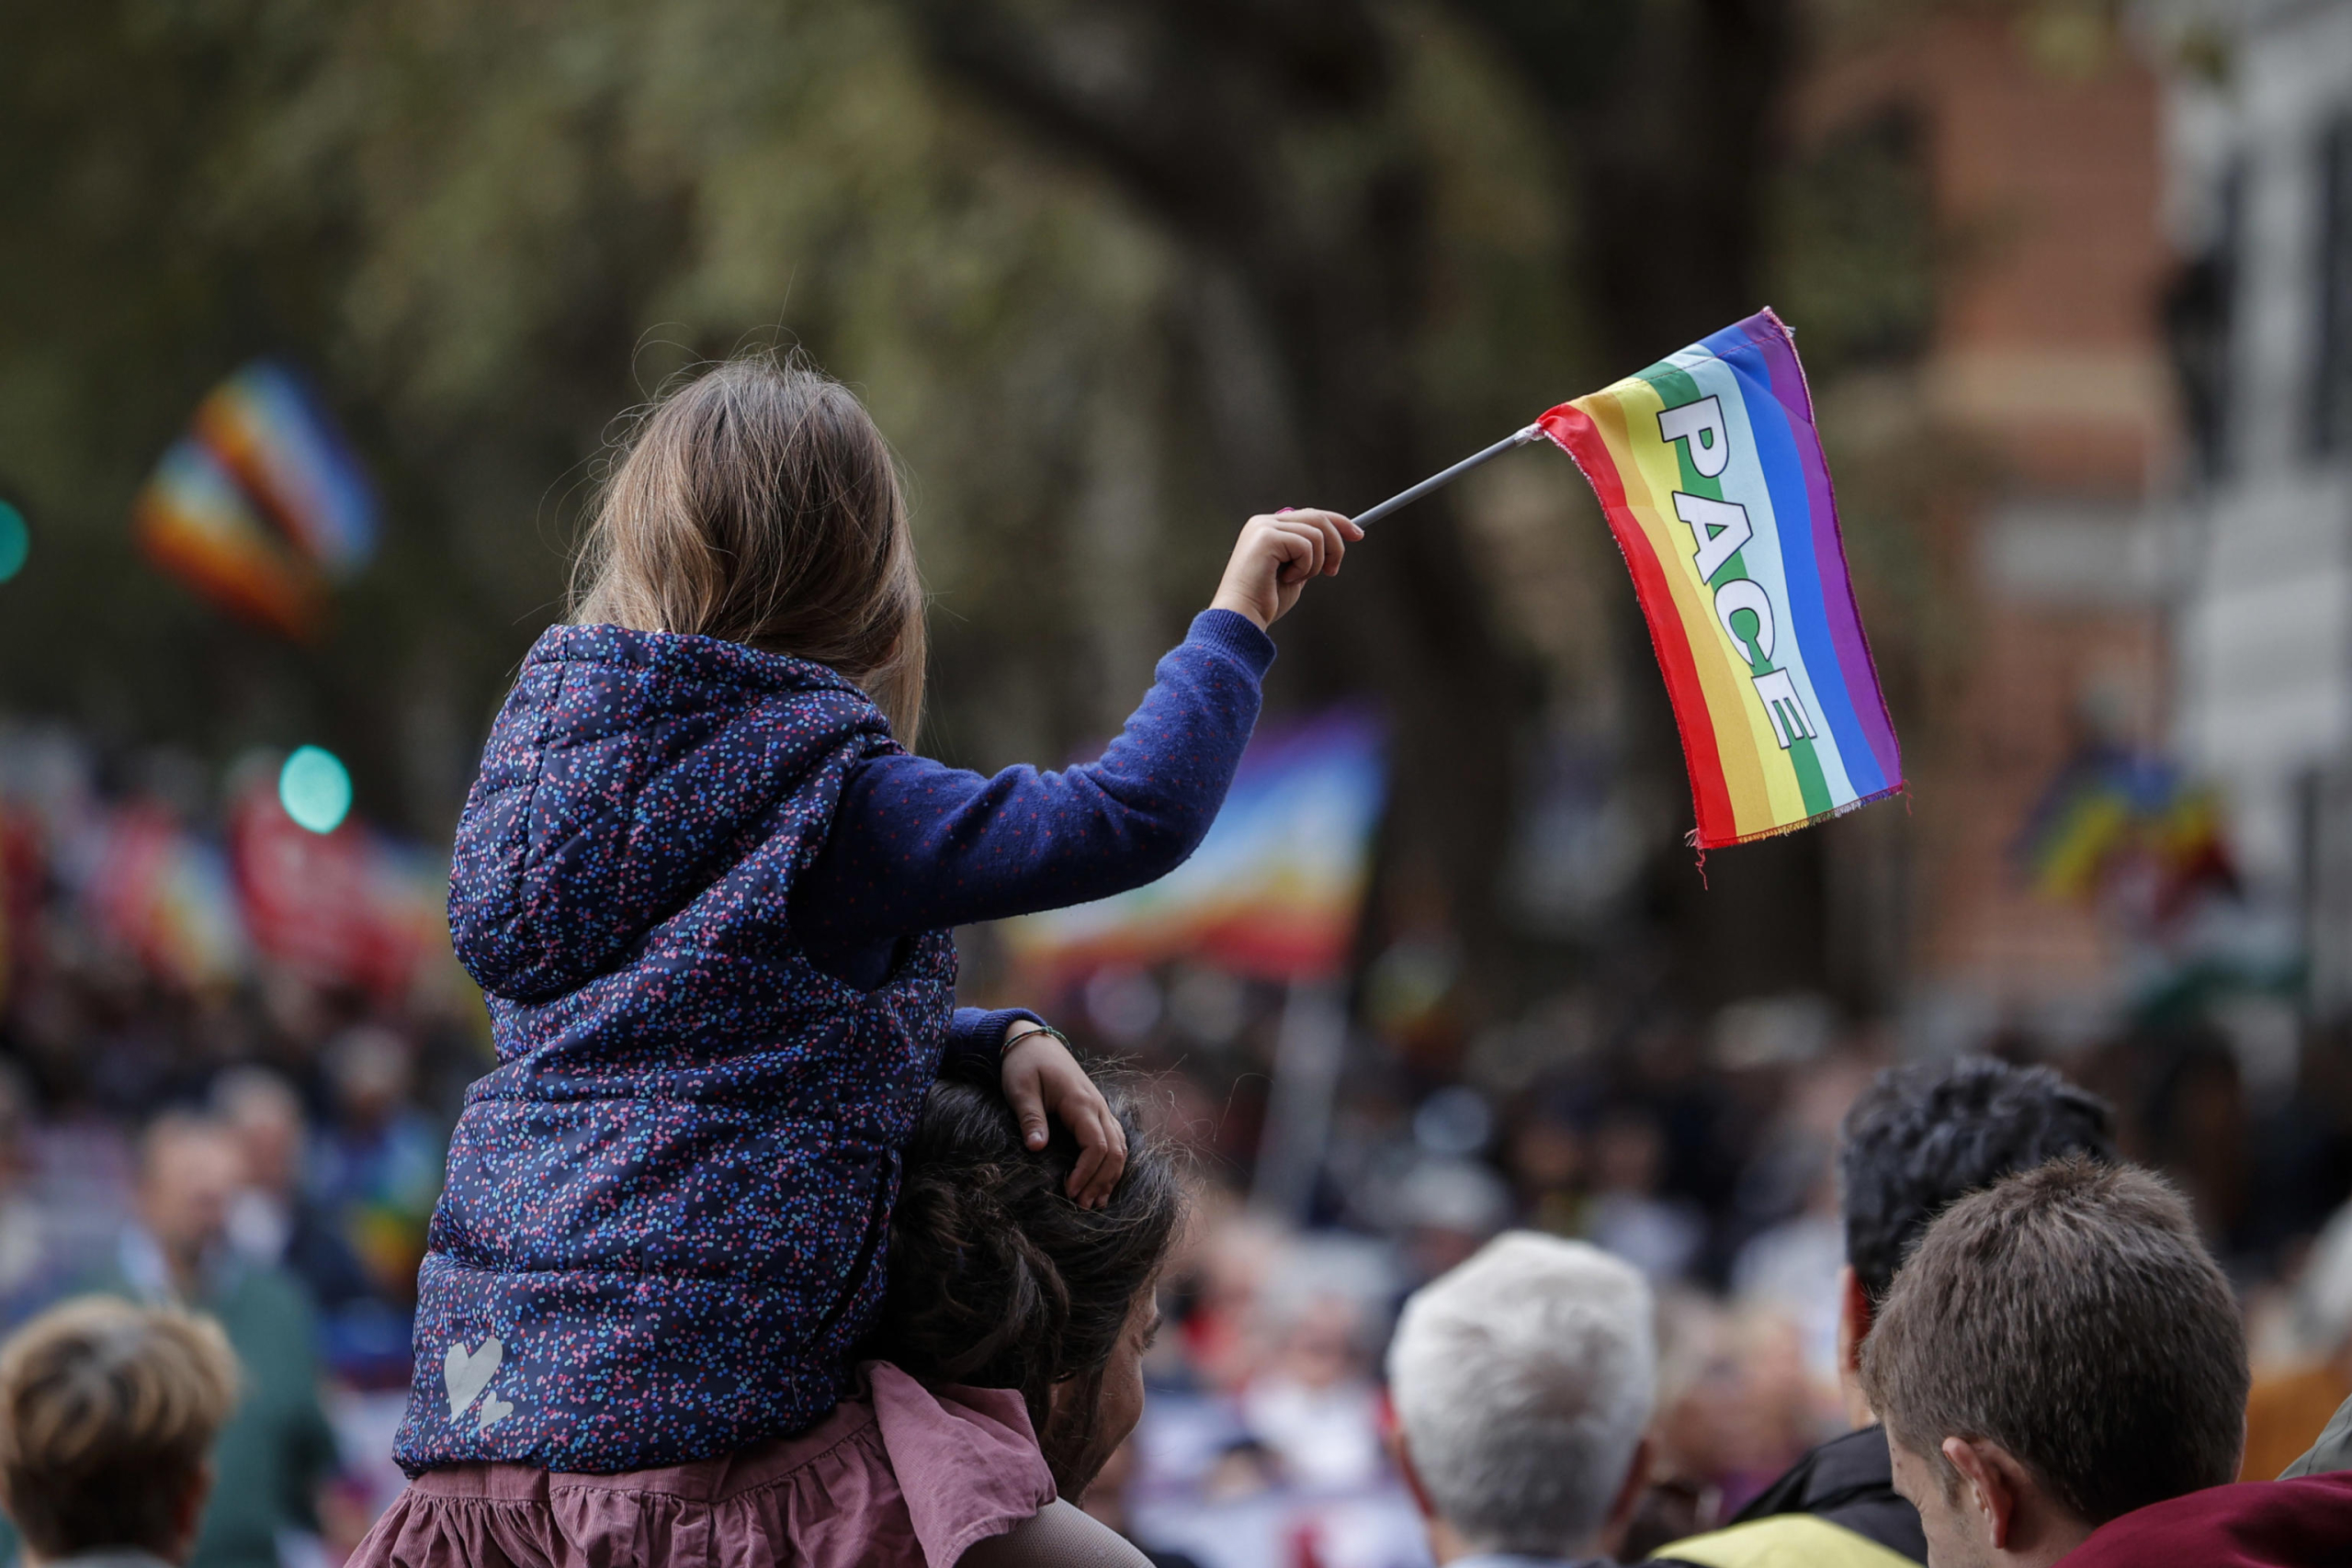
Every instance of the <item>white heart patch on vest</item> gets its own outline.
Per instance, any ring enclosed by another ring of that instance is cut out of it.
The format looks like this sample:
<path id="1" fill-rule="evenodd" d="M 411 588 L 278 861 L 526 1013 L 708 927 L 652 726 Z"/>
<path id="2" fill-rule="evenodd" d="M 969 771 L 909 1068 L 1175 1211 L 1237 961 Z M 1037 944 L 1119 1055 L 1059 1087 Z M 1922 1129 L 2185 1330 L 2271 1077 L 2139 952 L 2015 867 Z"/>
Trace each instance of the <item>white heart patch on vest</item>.
<path id="1" fill-rule="evenodd" d="M 456 1418 L 481 1393 L 497 1372 L 503 1361 L 503 1349 L 501 1341 L 494 1337 L 486 1338 L 481 1345 L 469 1351 L 453 1342 L 445 1352 L 444 1371 L 451 1417 Z"/>
<path id="2" fill-rule="evenodd" d="M 502 1399 L 493 1392 L 484 1396 L 480 1412 L 478 1430 L 484 1431 L 514 1410 L 512 1404 Z"/>

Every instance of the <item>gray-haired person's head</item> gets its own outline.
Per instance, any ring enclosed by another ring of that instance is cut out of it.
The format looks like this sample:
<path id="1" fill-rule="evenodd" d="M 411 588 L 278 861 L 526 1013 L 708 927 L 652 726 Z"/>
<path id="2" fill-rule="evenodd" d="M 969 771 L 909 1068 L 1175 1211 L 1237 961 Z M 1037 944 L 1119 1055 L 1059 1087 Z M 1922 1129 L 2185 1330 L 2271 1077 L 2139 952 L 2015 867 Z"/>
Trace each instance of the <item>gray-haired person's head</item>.
<path id="1" fill-rule="evenodd" d="M 1408 1299 L 1388 1356 L 1391 1395 L 1409 1462 L 1430 1508 L 1473 1550 L 1548 1556 L 1579 1556 L 1603 1530 L 1633 1465 L 1655 1401 L 1656 1351 L 1652 1296 L 1638 1270 L 1589 1245 L 1513 1231 Z"/>

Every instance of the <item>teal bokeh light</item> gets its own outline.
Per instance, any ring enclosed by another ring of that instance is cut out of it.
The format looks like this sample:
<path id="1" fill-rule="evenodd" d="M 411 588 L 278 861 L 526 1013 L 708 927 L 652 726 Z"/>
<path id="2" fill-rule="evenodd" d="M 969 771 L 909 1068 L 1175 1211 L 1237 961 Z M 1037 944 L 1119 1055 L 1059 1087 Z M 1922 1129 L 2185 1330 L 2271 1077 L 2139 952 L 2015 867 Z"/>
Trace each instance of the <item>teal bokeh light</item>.
<path id="1" fill-rule="evenodd" d="M 29 552 L 29 530 L 22 514 L 15 506 L 0 500 L 0 584 L 15 578 L 24 566 Z"/>
<path id="2" fill-rule="evenodd" d="M 300 826 L 318 834 L 331 833 L 343 822 L 351 807 L 353 795 L 350 775 L 342 761 L 329 750 L 307 744 L 289 754 L 277 781 L 281 803 L 288 815 Z"/>

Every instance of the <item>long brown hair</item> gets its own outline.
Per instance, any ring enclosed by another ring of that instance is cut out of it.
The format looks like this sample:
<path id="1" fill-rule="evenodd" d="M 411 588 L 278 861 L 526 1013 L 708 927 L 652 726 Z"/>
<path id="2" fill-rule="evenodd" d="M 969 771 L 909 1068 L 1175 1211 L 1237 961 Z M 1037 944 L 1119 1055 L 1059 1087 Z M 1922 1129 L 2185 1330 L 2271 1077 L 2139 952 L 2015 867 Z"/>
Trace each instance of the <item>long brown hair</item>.
<path id="1" fill-rule="evenodd" d="M 999 1086 L 944 1078 L 933 1086 L 904 1157 L 902 1182 L 891 1221 L 886 1300 L 864 1354 L 887 1359 L 918 1378 L 1021 1392 L 1057 1486 L 1066 1497 L 1080 1497 L 1109 1452 L 1095 1428 L 1106 1368 L 1140 1293 L 1153 1285 L 1181 1234 L 1189 1209 L 1182 1169 L 1173 1150 L 1143 1132 L 1120 1085 L 1097 1079 L 1128 1135 L 1128 1163 L 1103 1209 L 1084 1210 L 1065 1195 L 1080 1148 L 1067 1128 L 1052 1122 L 1046 1148 L 1033 1152 Z M 1052 1394 L 1064 1383 L 1075 1385 L 1057 1409 Z"/>
<path id="2" fill-rule="evenodd" d="M 762 351 L 731 358 L 669 391 L 647 411 L 607 479 L 573 569 L 571 621 L 718 637 L 826 664 L 860 683 L 888 716 L 898 739 L 911 745 L 920 724 L 925 670 L 924 599 L 902 491 L 888 445 L 854 393 L 796 355 Z"/>

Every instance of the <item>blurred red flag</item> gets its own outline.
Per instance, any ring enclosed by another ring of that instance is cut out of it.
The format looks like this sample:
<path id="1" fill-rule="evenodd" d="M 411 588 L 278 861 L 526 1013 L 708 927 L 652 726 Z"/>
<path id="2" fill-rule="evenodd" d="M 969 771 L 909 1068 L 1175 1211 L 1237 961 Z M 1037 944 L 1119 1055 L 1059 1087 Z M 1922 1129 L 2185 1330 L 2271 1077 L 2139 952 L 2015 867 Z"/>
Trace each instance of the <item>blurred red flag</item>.
<path id="1" fill-rule="evenodd" d="M 404 992 L 435 946 L 443 922 L 441 880 L 421 858 L 408 855 L 353 819 L 329 834 L 312 833 L 288 818 L 269 783 L 258 779 L 237 799 L 231 819 L 232 855 L 254 944 L 262 953 L 323 983 L 355 985 L 388 1000 Z"/>

